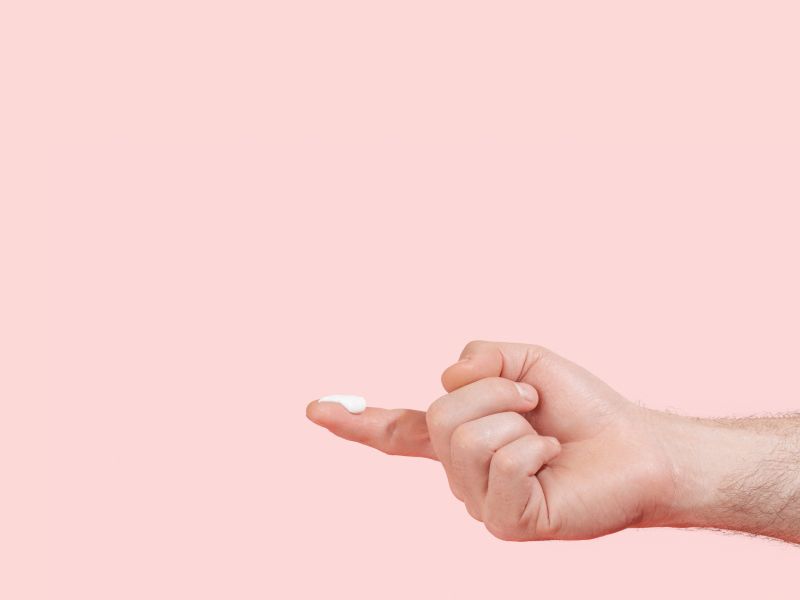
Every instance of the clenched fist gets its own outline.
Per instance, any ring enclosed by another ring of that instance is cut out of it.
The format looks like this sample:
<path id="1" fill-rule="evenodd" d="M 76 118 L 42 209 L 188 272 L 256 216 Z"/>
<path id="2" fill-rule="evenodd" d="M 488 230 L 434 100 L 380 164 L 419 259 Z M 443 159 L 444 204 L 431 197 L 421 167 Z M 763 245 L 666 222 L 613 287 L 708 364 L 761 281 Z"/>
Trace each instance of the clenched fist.
<path id="1" fill-rule="evenodd" d="M 591 373 L 545 348 L 531 345 L 477 341 L 467 344 L 459 361 L 447 368 L 441 378 L 448 393 L 433 402 L 427 411 L 369 408 L 361 414 L 350 414 L 336 404 L 309 403 L 307 417 L 341 437 L 371 446 L 389 454 L 426 457 L 442 462 L 453 494 L 464 503 L 469 514 L 483 522 L 492 534 L 505 540 L 583 539 L 607 534 L 628 527 L 669 526 L 709 526 L 737 529 L 789 539 L 797 535 L 793 516 L 782 529 L 773 522 L 761 524 L 743 514 L 738 523 L 730 516 L 737 500 L 725 496 L 725 482 L 747 468 L 759 470 L 759 461 L 783 442 L 791 455 L 792 442 L 785 443 L 785 431 L 793 427 L 785 422 L 771 428 L 747 426 L 749 422 L 701 421 L 651 410 L 630 402 Z M 754 481 L 754 490 L 764 488 Z"/>

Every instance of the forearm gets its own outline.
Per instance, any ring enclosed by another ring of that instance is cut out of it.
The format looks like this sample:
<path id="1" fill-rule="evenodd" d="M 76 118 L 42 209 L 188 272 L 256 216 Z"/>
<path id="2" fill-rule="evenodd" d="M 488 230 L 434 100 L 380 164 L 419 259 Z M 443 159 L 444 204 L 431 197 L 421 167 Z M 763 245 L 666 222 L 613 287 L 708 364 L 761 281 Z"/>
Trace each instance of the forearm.
<path id="1" fill-rule="evenodd" d="M 662 513 L 664 525 L 679 527 L 705 527 L 740 531 L 777 538 L 800 544 L 800 416 L 787 417 L 708 420 L 664 415 L 663 420 L 667 434 L 663 441 L 670 457 L 674 491 Z"/>

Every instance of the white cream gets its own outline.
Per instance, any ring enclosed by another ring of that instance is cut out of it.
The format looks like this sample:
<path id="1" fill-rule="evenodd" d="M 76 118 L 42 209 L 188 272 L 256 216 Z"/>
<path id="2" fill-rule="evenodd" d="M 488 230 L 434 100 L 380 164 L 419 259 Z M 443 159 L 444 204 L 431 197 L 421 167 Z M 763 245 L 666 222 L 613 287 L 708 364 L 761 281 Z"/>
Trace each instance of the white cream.
<path id="1" fill-rule="evenodd" d="M 348 412 L 355 414 L 361 413 L 365 410 L 366 406 L 365 398 L 357 395 L 336 394 L 325 396 L 319 399 L 319 402 L 333 402 L 341 404 Z"/>

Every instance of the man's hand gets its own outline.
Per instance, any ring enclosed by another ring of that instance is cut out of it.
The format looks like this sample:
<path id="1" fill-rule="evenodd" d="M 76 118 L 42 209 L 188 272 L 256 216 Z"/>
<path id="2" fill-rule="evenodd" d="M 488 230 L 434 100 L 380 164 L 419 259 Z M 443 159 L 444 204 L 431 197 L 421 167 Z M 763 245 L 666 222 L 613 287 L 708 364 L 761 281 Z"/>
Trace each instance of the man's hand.
<path id="1" fill-rule="evenodd" d="M 337 406 L 310 403 L 307 416 L 342 437 L 370 445 L 388 453 L 435 458 L 442 462 L 454 494 L 465 503 L 468 511 L 498 537 L 511 540 L 591 538 L 631 526 L 652 524 L 664 499 L 674 493 L 670 463 L 653 430 L 652 412 L 629 402 L 584 369 L 539 346 L 472 342 L 463 351 L 460 360 L 445 371 L 441 379 L 449 393 L 435 401 L 426 413 L 405 410 L 393 411 L 370 408 L 361 415 L 351 415 Z"/>
<path id="2" fill-rule="evenodd" d="M 733 520 L 725 505 L 725 488 L 730 485 L 744 465 L 757 468 L 761 456 L 770 456 L 778 442 L 771 429 L 767 435 L 721 423 L 684 418 L 647 409 L 630 402 L 584 369 L 541 347 L 510 343 L 470 342 L 463 351 L 460 360 L 445 371 L 441 380 L 449 393 L 435 401 L 426 412 L 369 408 L 361 415 L 351 415 L 338 406 L 313 402 L 307 408 L 308 417 L 341 437 L 366 444 L 388 453 L 437 459 L 443 464 L 453 493 L 465 503 L 468 512 L 502 540 L 590 539 L 628 527 L 669 526 L 702 526 L 734 528 L 793 540 L 792 534 L 778 535 L 768 529 L 770 518 Z M 772 504 L 791 522 L 792 501 L 779 505 L 777 500 Z M 747 461 L 734 456 L 737 448 L 746 452 Z M 795 482 L 800 467 L 795 461 L 793 475 Z"/>

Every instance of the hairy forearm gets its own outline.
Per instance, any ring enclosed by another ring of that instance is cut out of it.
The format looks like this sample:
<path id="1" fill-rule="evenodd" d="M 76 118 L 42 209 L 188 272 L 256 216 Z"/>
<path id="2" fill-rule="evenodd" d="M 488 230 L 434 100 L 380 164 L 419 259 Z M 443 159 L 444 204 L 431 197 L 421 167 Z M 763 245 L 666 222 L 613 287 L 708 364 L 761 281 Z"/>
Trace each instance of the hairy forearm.
<path id="1" fill-rule="evenodd" d="M 800 416 L 735 419 L 694 419 L 666 414 L 662 419 L 667 433 L 663 442 L 670 458 L 674 490 L 663 511 L 663 525 L 679 527 L 704 527 L 740 531 L 800 543 Z"/>

